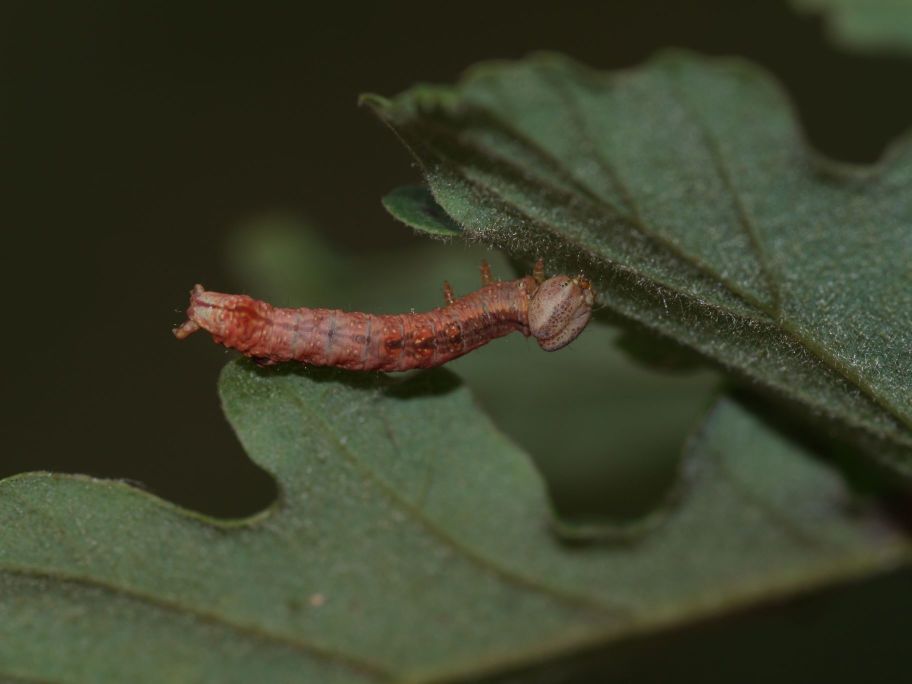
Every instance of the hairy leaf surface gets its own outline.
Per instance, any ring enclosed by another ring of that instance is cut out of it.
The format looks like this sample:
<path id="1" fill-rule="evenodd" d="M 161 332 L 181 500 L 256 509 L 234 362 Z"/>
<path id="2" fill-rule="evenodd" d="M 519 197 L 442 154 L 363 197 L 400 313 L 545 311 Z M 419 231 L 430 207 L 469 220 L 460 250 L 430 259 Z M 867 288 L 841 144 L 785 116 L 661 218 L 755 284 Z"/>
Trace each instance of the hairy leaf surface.
<path id="1" fill-rule="evenodd" d="M 668 52 L 636 70 L 598 73 L 557 55 L 538 55 L 519 62 L 480 65 L 454 87 L 419 86 L 391 100 L 371 96 L 366 99 L 415 153 L 438 204 L 464 228 L 464 234 L 522 257 L 553 255 L 553 270 L 582 270 L 596 282 L 603 305 L 695 349 L 754 382 L 773 389 L 880 442 L 873 450 L 899 468 L 909 468 L 912 438 L 912 214 L 912 146 L 898 143 L 879 167 L 850 168 L 821 159 L 807 148 L 789 104 L 776 84 L 756 67 L 735 59 L 708 59 Z"/>

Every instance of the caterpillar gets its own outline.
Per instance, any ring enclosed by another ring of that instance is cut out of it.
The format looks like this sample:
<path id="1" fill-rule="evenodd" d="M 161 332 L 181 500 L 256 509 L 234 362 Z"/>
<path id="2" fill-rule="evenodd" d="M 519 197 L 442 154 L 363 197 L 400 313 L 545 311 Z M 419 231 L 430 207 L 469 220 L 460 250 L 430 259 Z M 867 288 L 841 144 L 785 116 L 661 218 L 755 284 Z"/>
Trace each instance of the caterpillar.
<path id="1" fill-rule="evenodd" d="M 482 288 L 456 299 L 448 282 L 443 282 L 445 305 L 427 312 L 396 315 L 382 315 L 317 308 L 279 308 L 247 296 L 206 291 L 199 283 L 191 290 L 187 321 L 172 331 L 181 340 L 201 329 L 210 332 L 215 342 L 239 351 L 262 364 L 296 361 L 317 366 L 330 366 L 359 371 L 402 371 L 440 366 L 512 331 L 535 337 L 542 350 L 558 351 L 577 337 L 589 322 L 595 297 L 590 282 L 582 276 L 559 275 L 545 279 L 543 260 L 537 260 L 532 275 L 509 281 L 494 281 L 487 262 L 481 262 Z"/>

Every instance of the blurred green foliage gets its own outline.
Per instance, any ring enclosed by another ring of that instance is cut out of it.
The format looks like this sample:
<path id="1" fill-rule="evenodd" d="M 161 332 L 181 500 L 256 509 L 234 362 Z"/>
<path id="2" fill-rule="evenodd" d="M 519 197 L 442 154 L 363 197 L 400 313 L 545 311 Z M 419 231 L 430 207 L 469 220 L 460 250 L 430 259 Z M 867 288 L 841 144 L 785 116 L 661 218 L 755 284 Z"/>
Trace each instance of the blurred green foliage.
<path id="1" fill-rule="evenodd" d="M 907 0 L 792 0 L 793 7 L 801 11 L 821 14 L 834 40 L 844 47 L 871 52 L 909 52 L 912 48 L 912 3 Z"/>

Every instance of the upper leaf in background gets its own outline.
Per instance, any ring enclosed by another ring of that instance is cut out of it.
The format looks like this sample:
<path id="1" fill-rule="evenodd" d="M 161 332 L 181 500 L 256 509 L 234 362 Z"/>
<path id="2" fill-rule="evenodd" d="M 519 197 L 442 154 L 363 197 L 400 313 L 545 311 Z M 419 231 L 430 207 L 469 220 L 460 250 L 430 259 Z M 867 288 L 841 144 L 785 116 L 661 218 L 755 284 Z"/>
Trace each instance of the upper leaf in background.
<path id="1" fill-rule="evenodd" d="M 825 19 L 829 31 L 835 40 L 846 47 L 855 48 L 871 52 L 912 52 L 912 3 L 908 0 L 792 0 L 793 6 L 800 11 L 822 13 Z"/>
<path id="2" fill-rule="evenodd" d="M 583 647 L 594 649 L 620 638 L 905 562 L 909 552 L 905 532 L 875 509 L 855 506 L 853 493 L 833 470 L 735 404 L 723 401 L 688 447 L 695 474 L 691 489 L 663 526 L 634 545 L 563 546 L 548 531 L 550 512 L 540 478 L 525 456 L 479 412 L 468 392 L 446 370 L 424 373 L 402 381 L 370 375 L 282 368 L 262 371 L 246 361 L 228 365 L 220 383 L 223 406 L 248 454 L 277 478 L 281 498 L 271 510 L 253 519 L 227 524 L 192 515 L 125 484 L 49 474 L 22 475 L 0 482 L 0 677 L 37 681 L 132 682 L 317 682 L 466 681 L 508 668 L 541 666 L 562 655 L 568 667 Z"/>
<path id="3" fill-rule="evenodd" d="M 881 441 L 878 454 L 905 471 L 912 465 L 912 267 L 912 145 L 897 145 L 878 168 L 852 168 L 821 160 L 805 144 L 788 102 L 770 76 L 739 59 L 710 59 L 674 52 L 657 57 L 639 69 L 599 74 L 558 55 L 539 55 L 514 63 L 489 63 L 474 68 L 454 87 L 418 86 L 390 100 L 371 95 L 364 99 L 393 127 L 418 158 L 437 203 L 464 228 L 465 235 L 522 256 L 549 255 L 554 270 L 583 270 L 595 283 L 605 305 L 691 347 L 755 381 Z"/>

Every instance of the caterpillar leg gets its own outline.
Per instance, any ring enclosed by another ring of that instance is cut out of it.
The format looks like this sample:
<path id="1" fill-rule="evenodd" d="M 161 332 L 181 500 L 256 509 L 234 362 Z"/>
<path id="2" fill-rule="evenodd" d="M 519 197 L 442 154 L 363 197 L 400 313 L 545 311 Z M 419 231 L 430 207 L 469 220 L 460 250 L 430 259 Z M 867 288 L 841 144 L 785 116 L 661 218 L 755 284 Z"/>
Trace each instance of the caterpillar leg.
<path id="1" fill-rule="evenodd" d="M 544 262 L 542 258 L 538 258 L 533 268 L 533 277 L 540 286 L 545 280 Z"/>
<path id="2" fill-rule="evenodd" d="M 452 288 L 448 281 L 444 281 L 443 286 L 443 290 L 444 298 L 447 304 L 448 305 L 452 305 L 455 301 L 454 293 Z"/>
<path id="3" fill-rule="evenodd" d="M 494 281 L 491 271 L 490 266 L 484 258 L 481 262 L 480 269 L 482 286 L 486 286 L 492 284 Z"/>

